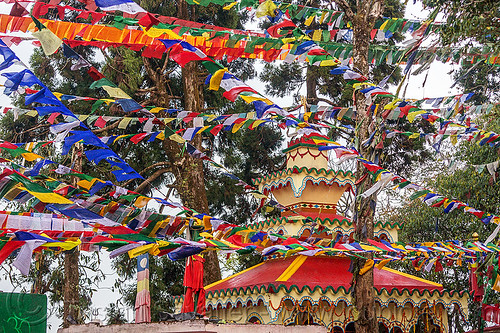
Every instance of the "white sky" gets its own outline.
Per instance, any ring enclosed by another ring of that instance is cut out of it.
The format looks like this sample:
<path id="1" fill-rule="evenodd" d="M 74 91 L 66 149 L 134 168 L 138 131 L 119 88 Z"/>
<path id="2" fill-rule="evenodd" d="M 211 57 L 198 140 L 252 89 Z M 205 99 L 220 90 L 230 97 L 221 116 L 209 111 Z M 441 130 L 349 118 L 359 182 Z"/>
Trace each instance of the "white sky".
<path id="1" fill-rule="evenodd" d="M 453 82 L 447 73 L 458 65 L 444 64 L 436 62 L 431 66 L 425 87 L 422 86 L 426 73 L 416 76 L 411 76 L 407 90 L 406 98 L 440 97 L 459 93 L 458 89 L 449 89 Z M 107 277 L 101 284 L 99 289 L 96 293 L 93 298 L 94 307 L 99 310 L 99 318 L 103 319 L 104 309 L 109 303 L 115 302 L 119 298 L 118 294 L 111 291 L 111 287 L 115 281 L 108 256 L 104 252 L 101 257 L 103 260 L 102 268 Z M 425 19 L 430 12 L 422 10 L 421 3 L 414 4 L 409 0 L 405 17 L 411 19 Z M 29 42 L 24 42 L 17 46 L 13 46 L 12 49 L 25 64 L 29 64 L 29 59 L 34 48 Z M 293 104 L 290 98 L 271 98 L 274 102 L 283 107 Z M 56 332 L 61 322 L 58 318 L 51 317 L 49 321 L 51 328 L 48 332 Z M 11 291 L 14 289 L 8 280 L 0 280 L 0 290 L 5 291 Z M 252 87 L 261 92 L 264 93 L 264 85 L 256 79 L 248 82 Z M 3 3 L 0 3 L 0 14 L 8 14 L 12 5 Z M 0 105 L 5 106 L 11 105 L 10 99 L 2 94 L 0 97 Z M 126 314 L 129 320 L 133 320 L 134 315 L 130 308 Z M 259 64 L 255 67 L 259 71 L 262 69 L 263 65 Z"/>

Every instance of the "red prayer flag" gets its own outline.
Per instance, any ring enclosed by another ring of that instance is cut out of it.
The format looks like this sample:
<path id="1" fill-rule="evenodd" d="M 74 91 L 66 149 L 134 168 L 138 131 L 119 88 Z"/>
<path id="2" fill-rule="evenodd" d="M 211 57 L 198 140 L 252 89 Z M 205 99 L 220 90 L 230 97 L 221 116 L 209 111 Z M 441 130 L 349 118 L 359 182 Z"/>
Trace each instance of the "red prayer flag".
<path id="1" fill-rule="evenodd" d="M 99 116 L 97 120 L 95 121 L 94 126 L 101 128 L 104 128 L 106 126 L 106 122 L 103 118 L 102 116 Z"/>

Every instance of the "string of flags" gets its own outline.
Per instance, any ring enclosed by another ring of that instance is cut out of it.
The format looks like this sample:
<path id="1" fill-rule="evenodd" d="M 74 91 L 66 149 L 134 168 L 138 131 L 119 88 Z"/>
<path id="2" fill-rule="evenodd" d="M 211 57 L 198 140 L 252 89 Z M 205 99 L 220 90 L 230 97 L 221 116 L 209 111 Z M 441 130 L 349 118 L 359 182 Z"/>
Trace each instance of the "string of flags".
<path id="1" fill-rule="evenodd" d="M 229 100 L 234 100 L 239 93 L 244 92 L 248 92 L 255 93 L 257 92 L 241 83 L 233 76 L 229 75 L 223 68 L 216 71 L 220 73 L 217 79 L 218 81 L 220 76 L 220 81 L 214 84 L 216 90 L 217 84 L 221 87 L 226 80 L 231 82 L 229 86 L 226 86 L 226 88 L 231 87 L 230 89 L 226 89 L 226 93 L 229 92 L 226 96 Z M 193 47 L 189 47 L 189 44 L 181 44 L 184 42 L 174 41 L 168 41 L 163 40 L 168 50 L 169 49 L 175 46 L 179 49 L 181 46 L 183 50 L 187 49 L 191 54 L 195 54 L 198 60 L 205 60 L 206 63 L 209 59 L 201 53 L 201 56 L 198 50 Z M 372 87 L 365 91 L 361 90 L 363 93 L 371 95 L 384 93 L 384 91 L 380 89 L 376 89 Z M 186 59 L 182 59 L 174 59 L 182 65 L 186 63 Z M 209 77 L 208 81 L 212 82 L 212 77 Z M 232 89 L 235 93 L 230 93 Z M 345 69 L 344 75 L 347 71 Z"/>
<path id="2" fill-rule="evenodd" d="M 232 87 L 226 90 L 230 92 L 230 94 L 225 94 L 229 99 L 234 100 L 239 93 L 244 92 L 249 92 L 256 93 L 254 90 L 243 84 L 239 82 L 235 77 L 230 75 L 222 68 L 222 69 L 217 70 L 220 78 L 220 82 L 214 83 L 215 88 L 217 88 L 217 84 L 221 86 L 226 82 L 225 80 L 232 82 L 225 88 Z M 195 47 L 190 47 L 186 44 L 182 45 L 183 42 L 175 41 L 163 41 L 169 49 L 174 46 L 185 48 L 192 54 L 196 55 L 197 59 L 202 60 L 208 61 L 206 57 L 202 56 Z M 178 59 L 181 64 L 186 64 L 185 60 L 180 60 Z M 209 77 L 208 81 L 212 84 L 212 77 Z M 364 93 L 373 93 L 371 90 Z M 234 93 L 231 93 L 231 89 L 234 89 Z"/>
<path id="3" fill-rule="evenodd" d="M 1 70 L 2 76 L 6 77 L 4 94 L 8 96 L 26 87 L 30 87 L 37 84 L 43 88 L 36 93 L 26 96 L 25 101 L 25 105 L 30 105 L 34 103 L 39 103 L 45 106 L 34 107 L 40 115 L 44 115 L 56 112 L 63 114 L 74 120 L 64 127 L 61 126 L 57 127 L 56 133 L 60 135 L 65 135 L 71 132 L 73 135 L 66 140 L 61 153 L 68 154 L 70 147 L 67 142 L 75 143 L 82 140 L 87 144 L 94 146 L 103 154 L 100 160 L 104 159 L 116 168 L 113 173 L 119 181 L 128 179 L 143 178 L 122 159 L 108 147 L 91 131 L 63 104 L 52 93 L 21 61 L 3 41 L 0 41 L 0 55 L 3 59 L 3 64 Z M 72 130 L 78 127 L 83 128 L 80 130 Z"/>
<path id="4" fill-rule="evenodd" d="M 485 224 L 492 222 L 498 225 L 492 235 L 488 238 L 487 243 L 494 239 L 500 230 L 500 217 L 474 208 L 463 202 L 445 196 L 410 181 L 383 168 L 377 164 L 368 160 L 360 155 L 355 149 L 343 146 L 331 140 L 321 139 L 314 139 L 314 142 L 319 145 L 319 151 L 332 150 L 336 153 L 337 157 L 343 161 L 351 159 L 357 159 L 368 171 L 372 176 L 375 182 L 373 186 L 359 195 L 366 198 L 379 192 L 385 188 L 390 183 L 394 183 L 396 189 L 411 189 L 416 191 L 410 196 L 410 200 L 421 198 L 424 203 L 431 207 L 442 208 L 445 214 L 460 208 L 462 211 L 473 215 Z"/>
<path id="5" fill-rule="evenodd" d="M 371 266 L 380 268 L 392 261 L 401 260 L 411 260 L 415 269 L 429 271 L 433 268 L 438 271 L 443 269 L 443 265 L 460 265 L 484 260 L 490 254 L 499 252 L 500 248 L 491 243 L 486 243 L 467 241 L 451 241 L 416 243 L 390 243 L 384 240 L 370 239 L 365 243 L 353 242 L 340 233 L 327 238 L 302 239 L 284 235 L 259 231 L 226 223 L 212 224 L 200 234 L 200 238 L 195 241 L 177 237 L 167 241 L 164 236 L 170 235 L 171 228 L 180 225 L 178 217 L 172 217 L 164 226 L 165 233 L 158 238 L 139 234 L 122 234 L 113 236 L 91 231 L 85 222 L 69 219 L 53 214 L 0 212 L 1 229 L 0 240 L 0 264 L 18 248 L 22 249 L 13 260 L 13 265 L 26 275 L 29 271 L 32 254 L 43 250 L 61 252 L 78 246 L 85 251 L 95 251 L 105 247 L 112 258 L 126 253 L 132 258 L 145 253 L 160 256 L 166 255 L 173 260 L 183 259 L 191 255 L 207 251 L 219 250 L 227 254 L 258 252 L 265 256 L 289 256 L 295 254 L 308 255 L 361 256 L 368 253 L 375 254 L 375 259 Z"/>

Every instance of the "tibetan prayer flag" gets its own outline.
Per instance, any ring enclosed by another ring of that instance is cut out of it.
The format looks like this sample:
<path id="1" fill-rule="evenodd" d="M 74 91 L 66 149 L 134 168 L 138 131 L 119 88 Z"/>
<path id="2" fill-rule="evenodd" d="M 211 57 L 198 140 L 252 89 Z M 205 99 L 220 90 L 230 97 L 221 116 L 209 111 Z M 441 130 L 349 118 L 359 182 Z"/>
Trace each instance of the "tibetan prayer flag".
<path id="1" fill-rule="evenodd" d="M 184 41 L 164 39 L 159 39 L 165 46 L 167 50 L 170 50 L 170 57 L 182 67 L 184 67 L 188 62 L 193 61 L 208 61 L 212 62 L 214 61 L 205 55 L 202 51 L 190 44 Z"/>
<path id="2" fill-rule="evenodd" d="M 48 56 L 54 54 L 59 48 L 62 44 L 62 40 L 58 37 L 51 31 L 48 29 L 44 29 L 39 31 L 35 32 L 32 33 L 34 37 L 38 39 L 44 52 L 44 54 Z"/>
<path id="3" fill-rule="evenodd" d="M 142 13 L 146 13 L 146 10 L 145 10 L 132 0 L 96 0 L 95 3 L 101 10 L 106 11 L 120 11 L 132 14 Z"/>

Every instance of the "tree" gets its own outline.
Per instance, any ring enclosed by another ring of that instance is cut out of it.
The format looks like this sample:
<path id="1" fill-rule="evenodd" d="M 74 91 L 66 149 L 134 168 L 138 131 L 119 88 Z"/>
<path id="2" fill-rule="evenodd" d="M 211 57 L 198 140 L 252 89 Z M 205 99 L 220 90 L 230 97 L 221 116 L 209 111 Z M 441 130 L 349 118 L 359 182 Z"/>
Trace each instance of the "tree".
<path id="1" fill-rule="evenodd" d="M 123 324 L 127 322 L 126 318 L 125 317 L 125 313 L 114 303 L 110 303 L 106 309 L 105 308 L 106 314 L 106 324 L 109 325 Z"/>
<path id="2" fill-rule="evenodd" d="M 423 4 L 431 8 L 439 8 L 446 18 L 446 23 L 441 28 L 441 40 L 444 45 L 463 44 L 473 45 L 475 42 L 490 47 L 494 50 L 498 51 L 499 46 L 500 24 L 498 20 L 498 10 L 500 3 L 498 0 L 491 1 L 487 0 L 471 1 L 473 0 L 455 0 L 451 1 L 437 0 L 424 0 Z"/>
<path id="3" fill-rule="evenodd" d="M 456 170 L 449 168 L 443 168 L 442 161 L 436 167 L 430 163 L 426 179 L 428 180 L 425 186 L 447 197 L 456 199 L 466 203 L 472 207 L 493 214 L 499 214 L 499 203 L 500 185 L 498 181 L 498 172 L 489 173 L 483 165 L 497 161 L 499 157 L 498 151 L 487 145 L 480 147 L 474 142 L 463 141 L 456 147 L 450 148 Z M 393 215 L 387 219 L 392 222 L 405 222 L 400 235 L 400 240 L 404 242 L 439 241 L 456 239 L 461 240 L 472 240 L 474 232 L 479 235 L 479 240 L 484 241 L 492 233 L 495 226 L 490 224 L 486 225 L 476 218 L 457 210 L 445 214 L 443 210 L 430 207 L 419 201 L 413 201 L 396 209 Z M 428 272 L 418 271 L 409 263 L 402 263 L 400 267 L 411 273 L 429 279 L 439 281 L 447 290 L 469 290 L 469 277 L 471 273 L 468 265 L 455 265 L 449 266 L 443 265 L 443 272 Z M 481 116 L 475 120 L 480 128 L 498 133 L 500 126 L 498 115 L 500 110 L 497 105 L 490 114 Z M 473 327 L 479 327 L 480 315 L 479 305 L 470 298 L 469 302 L 470 312 L 470 321 Z M 497 303 L 497 295 L 490 294 L 490 298 L 483 301 L 487 303 Z M 474 76 L 464 81 L 464 85 L 476 86 Z M 483 101 L 486 96 L 479 93 L 477 97 L 479 101 Z M 486 275 L 484 271 L 479 271 L 480 280 Z M 478 80 L 483 81 L 484 77 L 478 76 Z"/>

